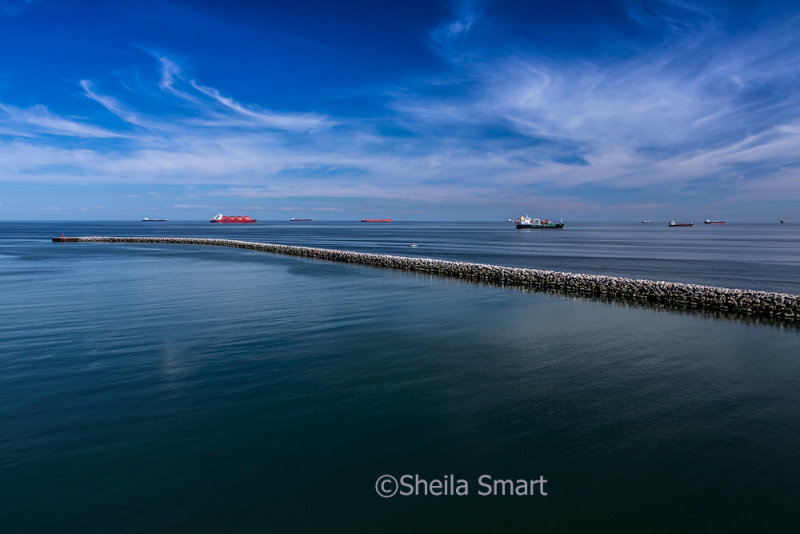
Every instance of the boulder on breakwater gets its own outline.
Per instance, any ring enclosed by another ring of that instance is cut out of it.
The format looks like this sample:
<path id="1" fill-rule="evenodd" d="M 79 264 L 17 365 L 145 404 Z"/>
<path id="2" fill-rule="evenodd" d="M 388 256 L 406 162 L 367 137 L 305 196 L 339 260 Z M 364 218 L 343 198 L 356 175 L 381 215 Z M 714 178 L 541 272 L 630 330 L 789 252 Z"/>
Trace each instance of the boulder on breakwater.
<path id="1" fill-rule="evenodd" d="M 419 272 L 496 284 L 521 287 L 544 291 L 551 291 L 662 306 L 711 311 L 734 315 L 768 319 L 784 323 L 800 322 L 800 295 L 667 282 L 521 268 L 413 257 L 407 257 L 222 239 L 158 237 L 62 237 L 53 237 L 53 242 L 149 243 L 154 244 L 179 244 L 234 247 L 265 252 Z"/>

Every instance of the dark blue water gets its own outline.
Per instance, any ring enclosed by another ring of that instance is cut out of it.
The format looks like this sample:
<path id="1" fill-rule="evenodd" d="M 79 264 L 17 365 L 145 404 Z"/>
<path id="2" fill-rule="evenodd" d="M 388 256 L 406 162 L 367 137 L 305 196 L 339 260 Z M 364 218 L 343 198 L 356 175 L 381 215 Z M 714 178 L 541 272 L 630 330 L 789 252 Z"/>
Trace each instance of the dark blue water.
<path id="1" fill-rule="evenodd" d="M 575 225 L 562 232 L 517 231 L 505 223 L 442 224 L 271 223 L 242 227 L 171 223 L 0 223 L 0 291 L 5 309 L 0 324 L 0 529 L 4 532 L 427 532 L 539 531 L 544 532 L 793 532 L 799 520 L 800 480 L 800 332 L 796 329 L 511 290 L 409 273 L 212 247 L 49 243 L 52 235 L 130 235 L 219 236 L 293 244 L 794 292 L 798 292 L 799 233 L 789 225 L 702 227 L 672 230 L 644 225 Z M 374 483 L 383 474 L 466 480 L 470 495 L 378 497 Z M 480 496 L 479 476 L 546 481 L 547 496 Z"/>

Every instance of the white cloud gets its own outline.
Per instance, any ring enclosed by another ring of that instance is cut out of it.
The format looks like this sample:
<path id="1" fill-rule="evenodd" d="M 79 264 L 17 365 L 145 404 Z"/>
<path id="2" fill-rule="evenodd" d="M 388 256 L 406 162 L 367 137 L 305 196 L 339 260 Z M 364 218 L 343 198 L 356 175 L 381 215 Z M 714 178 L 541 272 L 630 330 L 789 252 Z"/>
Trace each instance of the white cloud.
<path id="1" fill-rule="evenodd" d="M 481 17 L 481 11 L 477 3 L 472 0 L 462 0 L 454 4 L 454 15 L 452 19 L 446 21 L 431 32 L 431 37 L 433 41 L 441 51 L 455 60 L 459 54 L 456 50 L 460 50 L 456 43 L 458 39 L 468 34 Z"/>
<path id="2" fill-rule="evenodd" d="M 192 80 L 191 84 L 196 90 L 220 103 L 227 108 L 236 112 L 241 115 L 253 120 L 257 125 L 284 130 L 305 131 L 312 131 L 332 126 L 331 122 L 325 118 L 313 113 L 277 113 L 251 109 L 229 97 L 224 96 L 216 89 L 203 86 Z"/>
<path id="3" fill-rule="evenodd" d="M 81 80 L 80 85 L 84 90 L 84 94 L 89 98 L 97 102 L 109 111 L 123 120 L 135 125 L 146 125 L 135 113 L 128 110 L 118 102 L 115 98 L 108 96 L 99 94 L 94 91 L 94 87 L 91 81 L 87 80 Z"/>
<path id="4" fill-rule="evenodd" d="M 63 118 L 53 114 L 44 105 L 37 105 L 30 108 L 24 109 L 0 103 L 0 111 L 5 115 L 4 119 L 5 123 L 2 130 L 5 135 L 11 135 L 23 137 L 31 137 L 41 133 L 73 137 L 123 137 L 124 135 L 80 121 Z"/>
<path id="5" fill-rule="evenodd" d="M 159 86 L 162 90 L 169 91 L 174 90 L 173 86 L 176 78 L 180 76 L 180 67 L 168 58 L 163 56 L 158 56 L 161 66 L 161 79 Z"/>

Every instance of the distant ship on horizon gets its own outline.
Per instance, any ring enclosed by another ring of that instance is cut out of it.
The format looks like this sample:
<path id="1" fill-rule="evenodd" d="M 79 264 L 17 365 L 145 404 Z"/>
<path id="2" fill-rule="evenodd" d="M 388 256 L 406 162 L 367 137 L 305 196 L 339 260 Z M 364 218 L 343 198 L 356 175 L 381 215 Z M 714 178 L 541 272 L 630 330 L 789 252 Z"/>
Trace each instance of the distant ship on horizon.
<path id="1" fill-rule="evenodd" d="M 152 218 L 144 217 L 142 220 L 142 222 L 167 222 L 167 219 L 159 218 Z"/>
<path id="2" fill-rule="evenodd" d="M 544 219 L 532 218 L 527 215 L 522 215 L 516 221 L 516 229 L 563 229 L 564 225 L 563 220 L 557 223 L 553 222 L 546 218 Z"/>
<path id="3" fill-rule="evenodd" d="M 208 221 L 212 223 L 235 224 L 241 224 L 254 223 L 258 221 L 256 219 L 252 219 L 248 216 L 225 216 L 221 214 L 223 213 L 218 213 L 214 218 Z"/>
<path id="4" fill-rule="evenodd" d="M 295 222 L 310 222 L 314 220 L 310 218 L 300 218 L 292 217 L 291 216 L 290 221 Z"/>
<path id="5" fill-rule="evenodd" d="M 391 222 L 392 220 L 391 218 L 377 219 L 373 219 L 363 218 L 362 217 L 361 222 Z"/>

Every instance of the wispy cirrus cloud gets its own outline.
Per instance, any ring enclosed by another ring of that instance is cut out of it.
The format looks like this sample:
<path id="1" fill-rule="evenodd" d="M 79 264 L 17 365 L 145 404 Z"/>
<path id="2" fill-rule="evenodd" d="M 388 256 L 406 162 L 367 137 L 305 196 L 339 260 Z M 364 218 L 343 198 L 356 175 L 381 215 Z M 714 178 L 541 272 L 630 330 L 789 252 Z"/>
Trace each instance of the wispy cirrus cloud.
<path id="1" fill-rule="evenodd" d="M 216 89 L 203 86 L 193 81 L 190 84 L 199 92 L 211 98 L 226 108 L 252 121 L 261 126 L 283 130 L 300 131 L 316 130 L 333 126 L 329 120 L 314 113 L 278 113 L 253 109 L 244 105 L 229 97 L 223 95 Z"/>
<path id="2" fill-rule="evenodd" d="M 57 116 L 49 111 L 45 105 L 36 105 L 30 108 L 20 108 L 0 103 L 0 112 L 2 112 L 3 123 L 0 127 L 0 131 L 6 135 L 12 135 L 22 137 L 31 137 L 42 134 L 65 136 L 69 137 L 98 138 L 124 137 L 124 134 L 115 132 L 81 121 Z"/>
<path id="3" fill-rule="evenodd" d="M 128 123 L 139 126 L 144 125 L 142 119 L 135 113 L 127 109 L 114 97 L 99 94 L 95 92 L 93 83 L 88 80 L 81 80 L 80 84 L 84 91 L 84 94 L 90 99 L 95 101 L 101 105 L 107 110 Z"/>
<path id="4" fill-rule="evenodd" d="M 161 65 L 161 79 L 159 83 L 160 88 L 165 91 L 174 91 L 175 80 L 180 76 L 180 68 L 175 62 L 164 56 L 156 56 Z"/>
<path id="5" fill-rule="evenodd" d="M 173 60 L 166 56 L 153 52 L 149 53 L 159 61 L 161 68 L 161 78 L 159 82 L 159 88 L 163 91 L 171 94 L 183 100 L 195 105 L 202 106 L 201 98 L 179 87 L 185 84 L 182 73 L 182 70 L 178 62 Z"/>
<path id="6" fill-rule="evenodd" d="M 800 37 L 794 31 L 798 18 L 769 26 L 747 36 L 722 35 L 711 12 L 699 18 L 693 6 L 665 2 L 665 13 L 649 13 L 646 25 L 668 22 L 673 30 L 661 45 L 619 58 L 554 57 L 531 50 L 492 48 L 475 55 L 465 64 L 460 50 L 456 58 L 466 72 L 463 93 L 434 98 L 423 93 L 406 93 L 391 104 L 406 121 L 406 128 L 421 124 L 434 128 L 483 126 L 485 131 L 506 131 L 507 146 L 529 142 L 530 181 L 570 186 L 591 182 L 615 187 L 645 186 L 668 181 L 679 184 L 704 178 L 714 173 L 744 172 L 755 180 L 761 179 L 745 168 L 758 162 L 778 161 L 796 166 L 797 132 L 794 125 L 800 116 L 800 99 L 792 87 L 800 78 L 800 64 L 794 51 L 800 46 Z M 677 24 L 686 9 L 691 11 L 691 24 Z M 643 23 L 643 15 L 638 14 L 636 20 Z M 515 151 L 506 152 L 511 160 Z"/>

